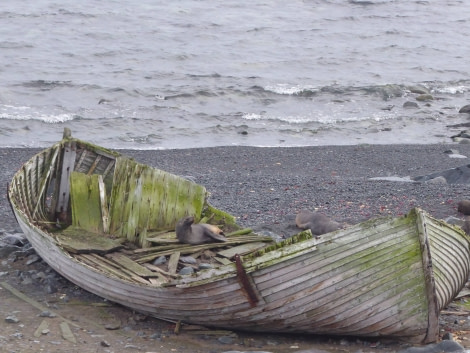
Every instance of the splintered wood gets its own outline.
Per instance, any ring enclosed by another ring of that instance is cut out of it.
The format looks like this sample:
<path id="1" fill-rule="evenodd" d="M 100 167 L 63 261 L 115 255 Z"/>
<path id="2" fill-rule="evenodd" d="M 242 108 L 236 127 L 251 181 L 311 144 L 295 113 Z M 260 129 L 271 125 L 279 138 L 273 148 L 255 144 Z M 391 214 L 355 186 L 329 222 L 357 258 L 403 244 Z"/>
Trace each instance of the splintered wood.
<path id="1" fill-rule="evenodd" d="M 95 240 L 87 238 L 87 246 L 84 252 L 84 246 L 79 246 L 74 252 L 69 243 L 67 243 L 67 248 L 74 256 L 78 260 L 84 264 L 109 275 L 135 283 L 139 283 L 156 287 L 171 284 L 171 281 L 181 276 L 180 270 L 187 267 L 187 275 L 205 269 L 215 268 L 234 263 L 234 258 L 237 254 L 242 256 L 266 247 L 273 240 L 269 237 L 248 234 L 252 230 L 242 230 L 227 235 L 227 242 L 210 243 L 198 245 L 181 244 L 176 238 L 175 231 L 154 233 L 150 233 L 146 240 L 157 245 L 152 247 L 134 249 L 128 244 L 124 244 L 119 247 L 103 247 L 103 241 L 104 235 L 95 234 Z M 119 243 L 115 239 L 114 244 Z M 105 241 L 111 243 L 109 239 Z"/>

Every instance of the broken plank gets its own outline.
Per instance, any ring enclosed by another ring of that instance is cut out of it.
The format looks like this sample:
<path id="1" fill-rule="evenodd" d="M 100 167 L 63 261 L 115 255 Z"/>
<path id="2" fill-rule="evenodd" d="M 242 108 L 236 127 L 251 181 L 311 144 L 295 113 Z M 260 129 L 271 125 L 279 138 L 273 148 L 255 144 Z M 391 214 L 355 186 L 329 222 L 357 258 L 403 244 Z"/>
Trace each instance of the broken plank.
<path id="1" fill-rule="evenodd" d="M 145 267 L 139 264 L 128 257 L 124 255 L 117 253 L 106 254 L 106 258 L 110 259 L 122 266 L 128 270 L 133 272 L 138 275 L 144 277 L 152 277 L 156 274 Z"/>
<path id="2" fill-rule="evenodd" d="M 147 267 L 149 270 L 157 272 L 163 274 L 161 275 L 173 277 L 175 278 L 178 277 L 176 274 L 172 274 L 166 271 L 165 271 L 157 266 L 151 264 L 145 263 L 144 262 L 143 266 Z"/>
<path id="3" fill-rule="evenodd" d="M 241 255 L 245 255 L 246 254 L 260 249 L 267 245 L 263 242 L 252 242 L 254 243 L 249 243 L 240 245 L 218 252 L 218 255 L 221 256 L 228 258 L 231 258 L 237 254 Z"/>
<path id="4" fill-rule="evenodd" d="M 150 282 L 123 267 L 118 264 L 94 254 L 83 254 L 75 256 L 78 259 L 87 259 L 83 262 L 96 269 L 100 269 L 104 272 L 126 280 L 141 283 L 148 284 Z"/>
<path id="5" fill-rule="evenodd" d="M 176 274 L 178 264 L 180 256 L 180 252 L 173 252 L 175 253 L 171 254 L 168 265 L 168 272 L 171 274 Z"/>
<path id="6" fill-rule="evenodd" d="M 76 339 L 69 326 L 67 322 L 63 321 L 65 322 L 61 322 L 59 326 L 60 326 L 62 337 L 66 340 L 73 343 L 77 343 Z"/>
<path id="7" fill-rule="evenodd" d="M 46 334 L 49 327 L 49 323 L 47 319 L 43 319 L 43 320 L 37 328 L 34 333 L 34 336 L 38 338 L 39 337 L 40 337 L 44 334 Z"/>
<path id="8" fill-rule="evenodd" d="M 218 256 L 214 257 L 215 260 L 224 265 L 227 265 L 232 263 L 232 261 L 228 260 L 230 259 L 223 257 L 219 257 Z"/>
<path id="9" fill-rule="evenodd" d="M 97 253 L 102 254 L 118 250 L 122 248 L 121 239 L 111 239 L 102 234 L 92 233 L 86 230 L 71 226 L 61 232 L 55 235 L 57 240 L 63 248 L 70 252 L 79 254 L 84 253 Z"/>

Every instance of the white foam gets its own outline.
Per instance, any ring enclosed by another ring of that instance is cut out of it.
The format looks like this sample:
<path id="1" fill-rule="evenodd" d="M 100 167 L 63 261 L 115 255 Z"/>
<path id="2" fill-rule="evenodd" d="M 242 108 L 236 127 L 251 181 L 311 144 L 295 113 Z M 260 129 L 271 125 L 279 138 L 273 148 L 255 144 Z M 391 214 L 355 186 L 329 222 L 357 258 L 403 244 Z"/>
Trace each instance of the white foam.
<path id="1" fill-rule="evenodd" d="M 459 85 L 457 86 L 449 86 L 435 89 L 437 93 L 456 94 L 460 94 L 464 93 L 468 91 L 470 87 L 468 86 L 463 85 Z"/>
<path id="2" fill-rule="evenodd" d="M 313 86 L 307 85 L 297 85 L 281 84 L 277 84 L 275 85 L 268 85 L 263 88 L 266 89 L 264 90 L 273 92 L 277 94 L 291 95 L 298 94 L 302 92 L 307 90 L 310 91 L 317 91 L 318 89 Z"/>
<path id="3" fill-rule="evenodd" d="M 32 120 L 41 121 L 47 123 L 61 123 L 70 121 L 75 119 L 75 114 L 65 113 L 47 114 L 37 111 L 33 111 L 32 107 L 20 106 L 2 105 L 0 108 L 0 119 L 11 120 L 16 120 L 25 121 Z"/>

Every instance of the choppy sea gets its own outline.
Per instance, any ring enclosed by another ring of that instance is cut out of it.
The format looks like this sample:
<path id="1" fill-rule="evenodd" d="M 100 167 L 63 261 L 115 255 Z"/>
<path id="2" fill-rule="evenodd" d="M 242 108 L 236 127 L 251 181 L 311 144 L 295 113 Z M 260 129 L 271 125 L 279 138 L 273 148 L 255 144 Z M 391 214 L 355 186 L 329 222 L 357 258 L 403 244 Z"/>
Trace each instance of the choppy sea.
<path id="1" fill-rule="evenodd" d="M 151 149 L 200 147 L 227 145 L 271 146 L 337 145 L 371 143 L 445 143 L 470 120 L 470 115 L 459 113 L 459 109 L 470 102 L 469 46 L 470 24 L 470 2 L 463 0 L 428 1 L 390 0 L 312 0 L 192 1 L 64 0 L 5 1 L 0 8 L 0 147 L 43 147 L 60 140 L 64 126 L 71 128 L 74 136 L 112 148 Z M 432 100 L 417 100 L 423 93 L 431 95 Z"/>

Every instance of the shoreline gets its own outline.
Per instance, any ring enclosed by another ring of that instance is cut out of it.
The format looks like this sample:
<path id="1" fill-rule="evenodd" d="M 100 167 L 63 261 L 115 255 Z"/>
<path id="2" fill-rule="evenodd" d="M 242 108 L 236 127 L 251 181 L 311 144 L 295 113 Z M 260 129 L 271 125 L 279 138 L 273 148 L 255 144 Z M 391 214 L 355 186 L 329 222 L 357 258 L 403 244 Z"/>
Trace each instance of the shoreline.
<path id="1" fill-rule="evenodd" d="M 138 161 L 173 173 L 188 177 L 205 186 L 210 193 L 209 200 L 211 204 L 236 216 L 240 225 L 253 228 L 257 232 L 272 232 L 285 238 L 300 231 L 292 224 L 295 213 L 304 208 L 320 210 L 336 220 L 351 224 L 376 216 L 395 216 L 407 213 L 412 207 L 421 207 L 438 218 L 458 216 L 457 204 L 461 199 L 470 198 L 470 184 L 421 183 L 369 180 L 374 177 L 405 176 L 419 176 L 469 164 L 468 158 L 463 159 L 451 158 L 444 152 L 450 149 L 458 150 L 460 154 L 470 156 L 470 145 L 368 145 L 364 146 L 343 146 L 288 148 L 222 147 L 159 151 L 125 150 L 120 151 Z M 189 330 L 176 335 L 173 327 L 167 322 L 145 317 L 126 308 L 108 303 L 78 287 L 55 273 L 25 244 L 11 260 L 3 259 L 2 281 L 30 298 L 29 302 L 50 303 L 64 317 L 72 318 L 87 330 L 74 330 L 75 335 L 81 338 L 82 350 L 104 351 L 108 344 L 115 348 L 134 346 L 147 351 L 159 346 L 166 351 L 196 352 L 244 350 L 254 348 L 274 353 L 290 350 L 300 353 L 309 350 L 331 352 L 341 349 L 351 351 L 379 351 L 385 353 L 400 351 L 409 346 L 397 340 L 366 338 L 331 337 L 319 335 L 257 334 L 242 332 L 229 333 L 225 336 L 196 336 Z M 37 352 L 36 346 L 31 348 L 30 338 L 42 321 L 36 308 L 17 298 L 0 284 L 0 299 L 8 304 L 1 313 L 6 317 L 14 308 L 24 323 L 24 338 L 9 342 L 16 349 L 20 346 L 29 347 L 24 352 Z M 0 149 L 0 180 L 6 185 L 16 170 L 41 149 Z M 459 316 L 454 316 L 452 309 L 440 318 L 441 335 L 449 330 L 463 337 L 462 345 L 468 346 L 468 323 Z M 0 200 L 0 237 L 6 232 L 19 229 L 4 191 Z M 55 347 L 53 342 L 60 342 L 60 352 L 67 347 L 77 347 L 61 338 L 57 323 L 52 322 L 50 332 L 44 337 L 34 340 L 43 347 Z M 93 303 L 106 304 L 106 320 L 96 308 Z M 3 330 L 12 335 L 19 330 L 11 324 L 4 324 Z M 117 330 L 105 329 L 109 321 L 113 325 L 119 324 Z M 66 304 L 70 301 L 82 303 L 79 307 Z M 47 274 L 47 280 L 42 279 L 41 273 Z"/>
<path id="2" fill-rule="evenodd" d="M 470 145 L 444 144 L 410 145 L 393 145 L 322 146 L 302 147 L 252 147 L 238 146 L 159 150 L 119 150 L 122 154 L 132 157 L 138 161 L 172 173 L 187 177 L 204 186 L 210 194 L 208 201 L 216 207 L 235 215 L 241 225 L 248 227 L 266 227 L 273 230 L 284 231 L 280 225 L 287 222 L 301 209 L 319 210 L 338 221 L 352 224 L 374 217 L 391 215 L 396 216 L 406 213 L 413 207 L 421 207 L 438 218 L 457 215 L 456 205 L 461 199 L 470 198 L 470 186 L 465 184 L 446 184 L 412 183 L 369 179 L 379 177 L 414 177 L 433 173 L 469 164 L 469 158 L 451 158 L 444 152 L 452 149 L 462 155 L 470 157 Z M 34 148 L 0 148 L 0 182 L 5 185 L 10 182 L 12 176 L 25 162 L 42 149 Z M 9 229 L 16 226 L 5 192 L 0 200 L 0 215 L 3 221 L 0 228 Z"/>

